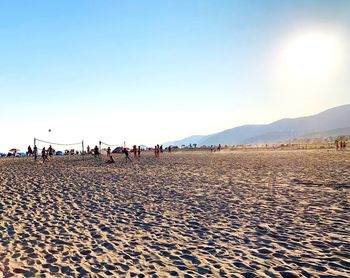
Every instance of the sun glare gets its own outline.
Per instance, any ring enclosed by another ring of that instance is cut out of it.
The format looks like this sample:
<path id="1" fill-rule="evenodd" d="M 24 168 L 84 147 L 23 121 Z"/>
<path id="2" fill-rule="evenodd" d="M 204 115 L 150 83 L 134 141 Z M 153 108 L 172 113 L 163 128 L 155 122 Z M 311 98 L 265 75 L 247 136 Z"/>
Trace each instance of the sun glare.
<path id="1" fill-rule="evenodd" d="M 300 35 L 289 42 L 283 53 L 283 57 L 284 63 L 289 74 L 300 77 L 307 78 L 318 78 L 332 74 L 336 69 L 340 59 L 340 43 L 336 36 L 324 33 L 311 33 Z"/>

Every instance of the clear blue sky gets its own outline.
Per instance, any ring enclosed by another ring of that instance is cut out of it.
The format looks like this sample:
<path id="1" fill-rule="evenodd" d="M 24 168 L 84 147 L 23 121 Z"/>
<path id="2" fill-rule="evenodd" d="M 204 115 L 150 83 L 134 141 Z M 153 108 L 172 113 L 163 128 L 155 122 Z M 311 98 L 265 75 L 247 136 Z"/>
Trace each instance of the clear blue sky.
<path id="1" fill-rule="evenodd" d="M 34 136 L 63 142 L 84 139 L 91 145 L 101 139 L 114 144 L 126 140 L 131 143 L 150 145 L 195 134 L 208 134 L 239 125 L 251 123 L 266 123 L 285 117 L 295 117 L 316 113 L 328 108 L 350 102 L 349 84 L 350 66 L 350 1 L 191 1 L 28 1 L 1 1 L 0 8 L 0 91 L 1 98 L 0 121 L 2 129 L 0 137 L 0 152 L 12 147 L 23 147 L 31 143 Z M 336 36 L 343 50 L 336 74 L 320 87 L 310 86 L 295 88 L 278 82 L 277 72 L 284 72 L 278 64 L 278 54 L 285 41 L 292 40 L 294 35 L 304 30 L 326 31 Z M 46 133 L 50 127 L 53 133 Z"/>

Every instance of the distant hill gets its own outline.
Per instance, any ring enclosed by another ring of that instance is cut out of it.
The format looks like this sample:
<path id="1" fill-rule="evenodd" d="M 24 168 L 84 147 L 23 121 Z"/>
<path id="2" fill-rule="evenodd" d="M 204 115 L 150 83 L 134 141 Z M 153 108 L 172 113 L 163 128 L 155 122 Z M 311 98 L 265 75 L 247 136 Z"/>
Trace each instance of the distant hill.
<path id="1" fill-rule="evenodd" d="M 337 129 L 321 132 L 319 132 L 308 134 L 301 136 L 301 138 L 320 138 L 331 137 L 335 137 L 339 135 L 341 135 L 350 136 L 350 127 L 345 128 Z"/>
<path id="2" fill-rule="evenodd" d="M 175 141 L 171 141 L 163 143 L 163 145 L 167 146 L 171 145 L 173 146 L 177 146 L 186 145 L 186 146 L 190 144 L 198 144 L 198 145 L 203 141 L 211 135 L 204 136 L 206 135 L 194 135 L 189 137 L 188 137 Z"/>
<path id="3" fill-rule="evenodd" d="M 349 135 L 350 127 L 350 104 L 332 108 L 315 115 L 291 119 L 282 119 L 269 124 L 261 125 L 245 125 L 233 128 L 214 134 L 201 136 L 199 135 L 188 137 L 178 141 L 168 142 L 172 145 L 186 145 L 195 143 L 199 145 L 236 144 L 246 144 L 269 143 L 280 142 L 300 137 L 309 138 L 343 135 Z"/>

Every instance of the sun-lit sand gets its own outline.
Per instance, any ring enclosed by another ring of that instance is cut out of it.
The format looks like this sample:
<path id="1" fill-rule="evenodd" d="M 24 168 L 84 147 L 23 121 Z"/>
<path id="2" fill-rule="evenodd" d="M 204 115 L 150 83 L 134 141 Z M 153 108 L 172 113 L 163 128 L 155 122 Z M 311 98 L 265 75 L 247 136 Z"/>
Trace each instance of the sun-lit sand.
<path id="1" fill-rule="evenodd" d="M 33 163 L 32 159 L 10 158 L 0 159 L 0 276 L 57 277 L 73 276 L 92 277 L 262 277 L 350 277 L 350 151 L 338 152 L 332 150 L 311 151 L 238 151 L 214 153 L 206 152 L 183 152 L 164 154 L 156 162 L 150 154 L 144 154 L 140 163 L 125 165 L 122 157 L 117 157 L 117 163 L 109 165 L 92 157 L 83 160 L 79 157 L 56 157 L 46 165 Z"/>

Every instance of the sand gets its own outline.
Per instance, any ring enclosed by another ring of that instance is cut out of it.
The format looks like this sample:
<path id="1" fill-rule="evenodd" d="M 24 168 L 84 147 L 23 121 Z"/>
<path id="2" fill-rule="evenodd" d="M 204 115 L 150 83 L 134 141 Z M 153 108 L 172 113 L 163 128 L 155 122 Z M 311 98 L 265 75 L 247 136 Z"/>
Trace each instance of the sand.
<path id="1" fill-rule="evenodd" d="M 144 154 L 140 163 L 125 165 L 122 157 L 117 157 L 117 163 L 109 165 L 92 157 L 83 160 L 79 157 L 56 157 L 47 164 L 35 163 L 29 158 L 0 158 L 0 277 L 218 277 L 350 277 L 350 152 L 319 151 L 238 151 L 214 153 L 204 152 L 181 152 L 163 155 L 156 162 L 150 154 Z"/>

